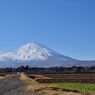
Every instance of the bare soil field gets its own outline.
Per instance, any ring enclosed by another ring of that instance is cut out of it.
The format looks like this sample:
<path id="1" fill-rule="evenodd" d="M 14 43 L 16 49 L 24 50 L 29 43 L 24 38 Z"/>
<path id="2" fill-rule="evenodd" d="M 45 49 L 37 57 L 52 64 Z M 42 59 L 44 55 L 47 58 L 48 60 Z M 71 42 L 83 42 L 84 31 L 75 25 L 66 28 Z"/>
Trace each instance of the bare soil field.
<path id="1" fill-rule="evenodd" d="M 95 74 L 47 74 L 43 75 L 34 75 L 34 79 L 39 82 L 42 83 L 53 83 L 51 82 L 59 83 L 63 82 L 70 83 L 95 83 Z M 33 78 L 33 75 L 28 76 L 31 77 L 32 76 Z"/>
<path id="2" fill-rule="evenodd" d="M 46 74 L 43 76 L 45 76 L 56 79 L 95 79 L 95 74 Z"/>

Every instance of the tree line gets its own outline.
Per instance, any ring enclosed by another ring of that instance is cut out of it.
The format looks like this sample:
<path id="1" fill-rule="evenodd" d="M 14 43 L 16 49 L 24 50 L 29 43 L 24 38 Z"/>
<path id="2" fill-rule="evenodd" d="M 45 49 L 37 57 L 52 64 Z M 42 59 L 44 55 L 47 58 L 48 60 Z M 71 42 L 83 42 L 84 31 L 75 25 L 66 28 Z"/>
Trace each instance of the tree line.
<path id="1" fill-rule="evenodd" d="M 91 67 L 79 67 L 75 66 L 71 67 L 54 67 L 44 68 L 30 67 L 28 65 L 26 66 L 21 66 L 17 68 L 2 68 L 1 67 L 0 72 L 20 72 L 33 73 L 57 73 L 55 74 L 62 73 L 73 73 L 71 74 L 76 73 L 95 73 L 95 66 Z"/>

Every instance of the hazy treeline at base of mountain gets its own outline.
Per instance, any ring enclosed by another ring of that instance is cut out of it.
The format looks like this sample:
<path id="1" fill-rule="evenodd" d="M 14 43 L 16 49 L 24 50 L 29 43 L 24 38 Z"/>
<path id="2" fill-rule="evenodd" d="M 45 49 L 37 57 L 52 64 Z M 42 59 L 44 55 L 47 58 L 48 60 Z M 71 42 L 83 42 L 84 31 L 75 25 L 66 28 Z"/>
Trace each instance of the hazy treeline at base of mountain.
<path id="1" fill-rule="evenodd" d="M 72 74 L 76 73 L 74 74 L 79 73 L 88 73 L 86 74 L 91 73 L 93 73 L 91 74 L 95 73 L 95 66 L 91 67 L 75 67 L 77 66 L 69 67 L 56 67 L 44 68 L 30 67 L 27 65 L 28 66 L 23 66 L 16 68 L 1 68 L 0 70 L 1 74 L 3 72 L 7 73 L 8 72 L 12 72 L 10 73 L 15 72 L 23 72 L 35 74 L 37 73 L 38 74 L 42 73 L 41 74 L 49 73 L 60 74 L 62 73 L 65 74 L 65 73 L 68 74 L 70 73 Z"/>

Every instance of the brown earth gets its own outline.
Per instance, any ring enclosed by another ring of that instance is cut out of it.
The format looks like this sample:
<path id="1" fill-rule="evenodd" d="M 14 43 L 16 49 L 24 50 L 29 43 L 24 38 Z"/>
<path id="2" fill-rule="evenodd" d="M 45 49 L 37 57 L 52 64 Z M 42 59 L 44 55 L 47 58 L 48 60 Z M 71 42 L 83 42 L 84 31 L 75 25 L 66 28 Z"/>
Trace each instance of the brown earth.
<path id="1" fill-rule="evenodd" d="M 95 74 L 45 74 L 44 76 L 56 79 L 95 79 Z"/>
<path id="2" fill-rule="evenodd" d="M 44 75 L 40 75 L 44 77 L 40 78 L 42 77 L 39 77 L 39 75 L 36 76 L 35 74 L 35 80 L 41 83 L 53 83 L 51 82 L 58 83 L 64 82 L 67 83 L 95 83 L 95 74 L 46 74 Z M 31 76 L 34 76 L 32 75 L 28 76 L 31 78 Z"/>

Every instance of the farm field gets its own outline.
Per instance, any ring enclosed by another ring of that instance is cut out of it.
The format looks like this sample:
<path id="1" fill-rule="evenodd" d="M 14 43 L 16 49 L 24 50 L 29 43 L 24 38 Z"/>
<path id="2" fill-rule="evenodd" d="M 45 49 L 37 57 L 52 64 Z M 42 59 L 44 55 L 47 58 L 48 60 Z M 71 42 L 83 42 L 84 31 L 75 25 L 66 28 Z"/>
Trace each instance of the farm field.
<path id="1" fill-rule="evenodd" d="M 88 83 L 95 84 L 95 74 L 49 74 L 41 75 L 37 75 L 33 74 L 35 75 L 29 74 L 31 75 L 27 75 L 31 78 L 35 77 L 34 78 L 35 80 L 41 83 L 54 83 L 52 82 L 57 83 L 63 83 L 61 82 L 68 83 Z"/>
<path id="2" fill-rule="evenodd" d="M 48 85 L 51 87 L 56 87 L 66 89 L 73 90 L 77 90 L 83 93 L 86 93 L 84 92 L 89 93 L 92 95 L 95 95 L 95 84 L 88 84 L 74 83 L 49 83 Z"/>
<path id="3" fill-rule="evenodd" d="M 45 74 L 44 76 L 50 77 L 56 79 L 95 79 L 95 74 Z"/>
<path id="4" fill-rule="evenodd" d="M 64 90 L 72 91 L 77 92 L 84 93 L 84 95 L 95 95 L 95 74 L 44 74 L 46 75 L 41 75 L 43 76 L 42 78 L 40 74 L 39 76 L 35 76 L 35 80 L 41 83 L 46 84 L 47 84 L 51 87 L 55 87 L 55 89 L 58 88 L 60 88 Z"/>
<path id="5" fill-rule="evenodd" d="M 27 78 L 29 78 L 28 84 L 29 82 L 29 88 L 30 90 L 35 89 L 36 92 L 36 88 L 40 90 L 41 91 L 42 94 L 42 92 L 47 93 L 51 93 L 49 94 L 45 94 L 48 95 L 53 95 L 53 93 L 56 93 L 56 95 L 91 95 L 95 95 L 95 83 L 85 83 L 85 82 L 86 80 L 90 80 L 90 82 L 93 80 L 95 80 L 95 74 L 51 74 L 41 75 L 32 74 L 28 74 L 24 75 L 26 77 L 27 75 Z M 9 74 L 11 73 L 7 74 L 1 73 L 0 76 L 0 80 L 2 80 L 1 84 L 3 82 L 3 78 L 8 79 L 8 76 L 10 80 L 11 76 L 14 76 L 14 73 L 12 74 L 13 73 Z M 14 84 L 14 80 L 15 78 L 13 79 L 12 77 L 11 82 L 13 81 Z M 19 74 L 19 75 L 23 77 L 23 74 Z M 7 84 L 9 83 L 10 85 L 10 81 L 9 79 Z M 31 88 L 35 86 L 36 86 L 38 87 L 35 88 Z M 65 84 L 64 79 L 65 81 L 68 80 Z M 15 75 L 17 76 L 16 79 L 18 76 L 18 74 Z M 34 80 L 35 82 L 34 84 L 33 82 Z M 77 82 L 75 81 L 76 79 L 77 81 Z M 20 80 L 15 80 L 18 81 Z M 5 81 L 4 84 L 5 86 Z M 84 82 L 84 83 L 80 83 L 83 82 Z M 41 87 L 38 86 L 40 85 Z M 41 90 L 39 89 L 43 89 Z M 0 95 L 2 95 L 1 93 Z M 26 95 L 28 95 L 27 93 Z M 38 93 L 37 95 L 39 95 Z M 32 82 L 32 85 L 31 83 Z M 38 84 L 35 84 L 36 83 Z M 2 86 L 1 87 L 2 89 Z M 63 93 L 64 91 L 64 94 Z"/>
<path id="6" fill-rule="evenodd" d="M 31 79 L 24 74 L 22 73 L 18 73 L 20 74 L 16 74 L 5 76 L 5 77 L 4 79 L 0 79 L 0 95 L 84 95 L 83 93 L 77 92 L 73 92 L 71 91 L 69 92 L 62 89 L 61 88 L 55 89 L 55 87 L 51 87 L 47 84 L 38 83 L 38 82 L 32 79 Z"/>
<path id="7" fill-rule="evenodd" d="M 80 93 L 84 93 L 84 95 L 95 95 L 95 74 L 44 74 L 46 75 L 42 75 L 44 77 L 41 77 L 41 75 L 36 76 L 35 77 L 34 79 L 39 82 L 45 84 L 46 84 L 51 87 L 55 87 L 55 89 L 59 89 L 57 88 L 69 91 L 80 92 Z"/>

